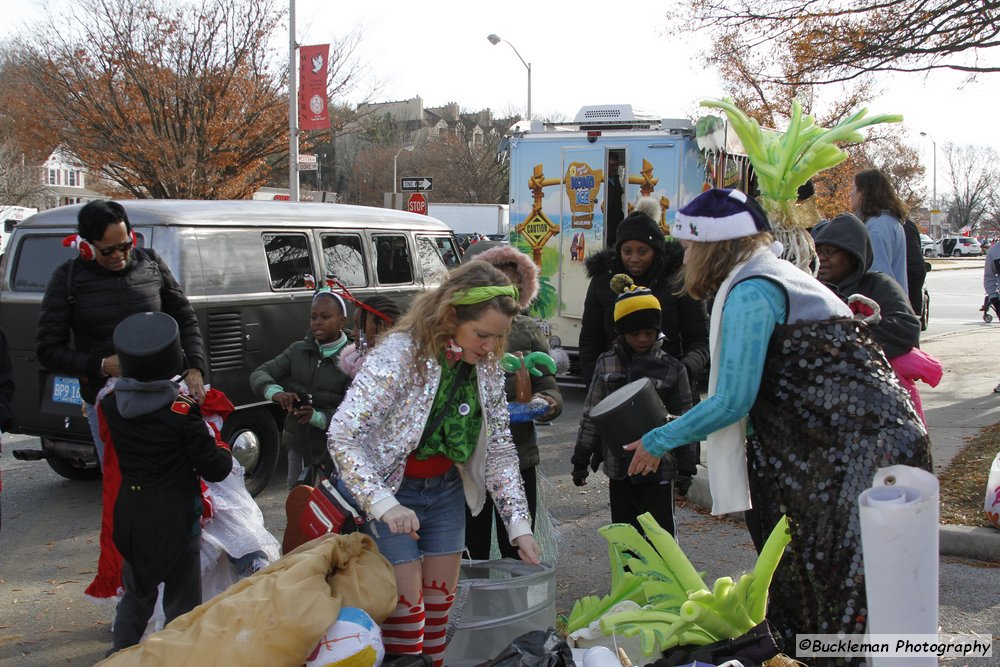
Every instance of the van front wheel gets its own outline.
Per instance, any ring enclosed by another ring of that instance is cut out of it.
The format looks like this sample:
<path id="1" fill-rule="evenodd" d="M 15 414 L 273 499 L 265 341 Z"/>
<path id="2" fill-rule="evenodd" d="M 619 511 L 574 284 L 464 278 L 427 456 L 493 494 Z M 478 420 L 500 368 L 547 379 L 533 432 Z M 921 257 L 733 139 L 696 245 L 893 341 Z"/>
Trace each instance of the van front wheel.
<path id="1" fill-rule="evenodd" d="M 268 410 L 264 408 L 258 408 L 234 412 L 225 422 L 222 434 L 225 441 L 230 444 L 234 458 L 238 460 L 245 470 L 245 485 L 251 496 L 256 496 L 267 486 L 276 468 L 280 446 L 277 424 Z"/>

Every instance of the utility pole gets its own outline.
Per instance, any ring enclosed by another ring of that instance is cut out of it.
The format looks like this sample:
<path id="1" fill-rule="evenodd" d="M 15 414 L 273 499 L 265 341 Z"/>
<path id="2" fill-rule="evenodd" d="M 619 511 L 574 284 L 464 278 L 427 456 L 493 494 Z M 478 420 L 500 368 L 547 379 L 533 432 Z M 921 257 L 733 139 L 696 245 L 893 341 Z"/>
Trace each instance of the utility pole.
<path id="1" fill-rule="evenodd" d="M 289 128 L 290 132 L 289 141 L 289 199 L 293 202 L 299 201 L 298 141 L 297 76 L 297 55 L 295 9 L 295 0 L 289 0 Z"/>

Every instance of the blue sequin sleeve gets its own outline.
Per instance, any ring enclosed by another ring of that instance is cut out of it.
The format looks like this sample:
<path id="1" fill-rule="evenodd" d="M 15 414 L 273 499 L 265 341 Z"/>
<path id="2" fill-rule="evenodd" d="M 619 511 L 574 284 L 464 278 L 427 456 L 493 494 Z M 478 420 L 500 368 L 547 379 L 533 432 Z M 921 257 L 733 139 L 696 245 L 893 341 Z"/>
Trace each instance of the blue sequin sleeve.
<path id="1" fill-rule="evenodd" d="M 702 440 L 709 434 L 735 422 L 748 413 L 758 393 L 769 341 L 776 325 L 784 323 L 786 316 L 786 297 L 781 287 L 768 279 L 754 278 L 740 283 L 731 289 L 725 301 L 722 319 L 722 339 L 719 359 L 712 358 L 712 364 L 718 364 L 719 371 L 716 393 L 690 410 L 681 417 L 642 436 L 643 447 L 652 455 L 661 456 L 664 452 L 694 441 Z"/>

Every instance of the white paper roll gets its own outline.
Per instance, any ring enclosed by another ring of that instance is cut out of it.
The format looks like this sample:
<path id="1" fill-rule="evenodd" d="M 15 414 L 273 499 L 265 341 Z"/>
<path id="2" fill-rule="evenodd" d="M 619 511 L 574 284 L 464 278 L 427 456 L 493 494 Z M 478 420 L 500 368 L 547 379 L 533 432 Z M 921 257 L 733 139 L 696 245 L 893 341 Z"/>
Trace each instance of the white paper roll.
<path id="1" fill-rule="evenodd" d="M 602 646 L 597 646 L 586 650 L 583 657 L 583 667 L 622 667 L 619 658 L 609 648 Z"/>
<path id="2" fill-rule="evenodd" d="M 867 490 L 867 497 L 868 505 L 872 507 L 891 505 L 901 505 L 907 503 L 907 490 L 899 487 L 891 486 L 893 487 L 875 487 Z"/>
<path id="3" fill-rule="evenodd" d="M 938 579 L 939 561 L 938 534 L 939 512 L 939 485 L 936 476 L 921 469 L 907 466 L 892 466 L 876 472 L 872 488 L 865 490 L 859 497 L 859 505 L 868 610 L 868 634 L 936 634 L 938 629 Z M 907 664 L 917 667 L 938 665 L 934 656 L 926 658 L 907 658 Z M 896 658 L 873 657 L 872 664 L 889 667 L 897 664 Z"/>

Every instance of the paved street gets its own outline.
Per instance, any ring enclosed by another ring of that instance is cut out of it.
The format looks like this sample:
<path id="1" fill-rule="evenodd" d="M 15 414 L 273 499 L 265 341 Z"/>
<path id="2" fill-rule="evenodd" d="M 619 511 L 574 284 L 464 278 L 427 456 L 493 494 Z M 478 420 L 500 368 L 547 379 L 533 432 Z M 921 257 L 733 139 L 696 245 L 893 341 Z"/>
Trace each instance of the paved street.
<path id="1" fill-rule="evenodd" d="M 99 522 L 99 484 L 71 482 L 58 477 L 43 463 L 14 461 L 10 453 L 15 445 L 25 446 L 25 437 L 7 436 L 0 460 L 3 476 L 3 527 L 0 533 L 0 665 L 93 665 L 110 645 L 111 607 L 94 604 L 83 597 L 83 590 L 95 573 Z M 984 325 L 978 311 L 981 300 L 981 260 L 958 260 L 972 265 L 967 269 L 932 271 L 928 278 L 932 297 L 932 325 L 924 339 L 949 369 L 939 390 L 926 389 L 924 397 L 935 445 L 946 436 L 958 447 L 963 436 L 975 432 L 984 419 L 1000 420 L 1000 398 L 987 392 L 1000 378 L 995 356 L 1000 342 L 1000 324 Z M 588 487 L 573 487 L 568 460 L 585 396 L 582 388 L 565 388 L 565 414 L 551 426 L 540 426 L 544 498 L 556 523 L 557 609 L 566 614 L 575 598 L 588 594 L 605 594 L 609 583 L 607 549 L 595 529 L 608 521 L 607 486 L 602 474 L 592 475 Z M 996 563 L 943 559 L 940 572 L 940 623 L 943 631 L 1000 636 L 1000 553 Z M 710 579 L 725 575 L 736 577 L 754 564 L 754 552 L 741 523 L 712 517 L 683 506 L 677 512 L 681 544 L 688 556 Z M 268 528 L 280 538 L 283 529 L 284 473 L 280 468 L 270 486 L 258 497 Z M 957 413 L 940 404 L 935 392 L 956 398 L 965 412 Z M 966 414 L 955 423 L 938 423 L 941 415 Z M 947 664 L 999 664 L 991 661 L 954 661 Z"/>

